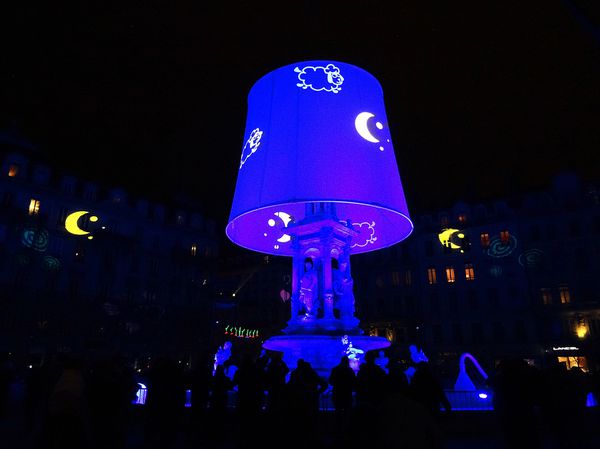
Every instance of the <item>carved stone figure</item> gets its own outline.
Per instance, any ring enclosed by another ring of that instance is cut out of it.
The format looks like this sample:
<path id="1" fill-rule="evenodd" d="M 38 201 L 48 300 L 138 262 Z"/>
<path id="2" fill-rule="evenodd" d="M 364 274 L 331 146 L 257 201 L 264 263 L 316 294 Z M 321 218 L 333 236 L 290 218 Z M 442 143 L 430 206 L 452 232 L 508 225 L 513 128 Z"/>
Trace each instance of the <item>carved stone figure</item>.
<path id="1" fill-rule="evenodd" d="M 344 260 L 339 262 L 339 268 L 333 271 L 333 286 L 336 299 L 337 307 L 339 310 L 341 319 L 347 318 L 351 318 L 354 316 L 355 308 L 354 304 L 355 302 L 353 291 L 353 280 L 351 276 L 348 262 Z"/>
<path id="2" fill-rule="evenodd" d="M 305 314 L 306 318 L 315 318 L 318 310 L 318 295 L 317 291 L 318 287 L 318 280 L 317 273 L 311 260 L 307 260 L 305 263 L 305 271 L 300 280 L 300 301 L 304 306 L 306 311 Z"/>

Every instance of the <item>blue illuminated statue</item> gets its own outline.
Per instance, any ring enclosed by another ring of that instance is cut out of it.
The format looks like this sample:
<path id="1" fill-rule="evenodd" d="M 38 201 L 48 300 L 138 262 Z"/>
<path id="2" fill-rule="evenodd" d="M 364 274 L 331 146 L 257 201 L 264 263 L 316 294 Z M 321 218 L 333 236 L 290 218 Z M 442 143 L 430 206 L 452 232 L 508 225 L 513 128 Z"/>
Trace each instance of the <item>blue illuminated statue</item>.
<path id="1" fill-rule="evenodd" d="M 365 351 L 388 347 L 389 343 L 385 338 L 363 336 L 355 315 L 354 281 L 351 275 L 350 256 L 390 246 L 406 238 L 412 231 L 386 116 L 381 85 L 371 74 L 355 66 L 335 61 L 306 61 L 282 67 L 267 74 L 256 82 L 249 92 L 246 128 L 233 202 L 226 233 L 234 243 L 254 251 L 292 257 L 291 316 L 283 335 L 266 340 L 263 348 L 282 351 L 287 366 L 295 366 L 298 358 L 306 359 L 321 374 L 326 375 L 346 351 L 339 336 L 350 335 L 355 348 Z"/>

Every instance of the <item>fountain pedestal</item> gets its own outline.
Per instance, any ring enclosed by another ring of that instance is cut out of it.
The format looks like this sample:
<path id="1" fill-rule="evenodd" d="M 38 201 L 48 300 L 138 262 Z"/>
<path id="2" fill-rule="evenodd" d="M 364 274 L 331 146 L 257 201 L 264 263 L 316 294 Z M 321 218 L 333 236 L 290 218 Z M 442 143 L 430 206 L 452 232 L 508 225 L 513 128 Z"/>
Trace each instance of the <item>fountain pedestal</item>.
<path id="1" fill-rule="evenodd" d="M 356 349 L 365 351 L 382 349 L 390 345 L 386 338 L 365 336 L 359 326 L 359 320 L 354 316 L 355 310 L 353 288 L 350 265 L 351 240 L 358 234 L 350 223 L 339 221 L 335 215 L 335 205 L 330 203 L 308 204 L 305 217 L 301 222 L 288 225 L 287 232 L 291 237 L 293 252 L 291 310 L 291 316 L 287 326 L 283 331 L 285 335 L 272 337 L 262 345 L 266 349 L 283 352 L 284 361 L 292 369 L 296 367 L 298 359 L 305 359 L 322 376 L 327 378 L 331 370 L 347 352 L 349 343 Z"/>

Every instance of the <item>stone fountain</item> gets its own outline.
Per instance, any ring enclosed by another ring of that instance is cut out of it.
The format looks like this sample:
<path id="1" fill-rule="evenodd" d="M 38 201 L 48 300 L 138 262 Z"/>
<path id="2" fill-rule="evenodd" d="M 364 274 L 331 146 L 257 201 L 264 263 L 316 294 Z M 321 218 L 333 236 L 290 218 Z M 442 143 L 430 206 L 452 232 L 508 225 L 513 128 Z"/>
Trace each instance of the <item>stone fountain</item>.
<path id="1" fill-rule="evenodd" d="M 364 336 L 355 313 L 354 281 L 351 275 L 351 256 L 391 246 L 406 238 L 412 231 L 386 116 L 381 85 L 371 74 L 353 65 L 335 61 L 306 61 L 278 68 L 259 79 L 250 90 L 245 135 L 233 204 L 225 234 L 236 244 L 255 251 L 292 258 L 292 286 L 289 321 L 282 333 L 263 342 L 264 349 L 283 352 L 285 362 L 294 369 L 299 358 L 306 360 L 324 377 L 344 354 L 351 354 L 355 360 L 367 351 L 385 348 L 391 344 L 385 338 Z"/>

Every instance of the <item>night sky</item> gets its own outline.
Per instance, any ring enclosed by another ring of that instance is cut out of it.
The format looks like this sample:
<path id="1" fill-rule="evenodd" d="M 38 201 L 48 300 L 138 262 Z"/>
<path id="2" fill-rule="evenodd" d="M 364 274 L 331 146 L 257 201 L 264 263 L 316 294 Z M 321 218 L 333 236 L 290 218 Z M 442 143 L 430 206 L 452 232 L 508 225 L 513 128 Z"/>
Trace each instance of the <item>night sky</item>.
<path id="1" fill-rule="evenodd" d="M 22 133 L 39 146 L 44 158 L 70 173 L 108 185 L 121 186 L 150 199 L 163 199 L 181 191 L 187 194 L 224 228 L 233 194 L 243 138 L 247 93 L 256 79 L 279 66 L 309 59 L 332 59 L 355 64 L 374 74 L 383 85 L 388 119 L 410 211 L 415 212 L 452 205 L 457 199 L 475 201 L 545 186 L 560 169 L 574 170 L 587 180 L 598 180 L 600 137 L 600 42 L 598 38 L 598 11 L 591 10 L 592 1 L 566 1 L 438 2 L 417 0 L 399 1 L 391 11 L 387 3 L 346 1 L 220 2 L 212 6 L 203 1 L 170 1 L 86 2 L 66 10 L 57 2 L 17 2 L 3 11 L 0 81 L 0 127 L 5 127 L 15 120 Z"/>

